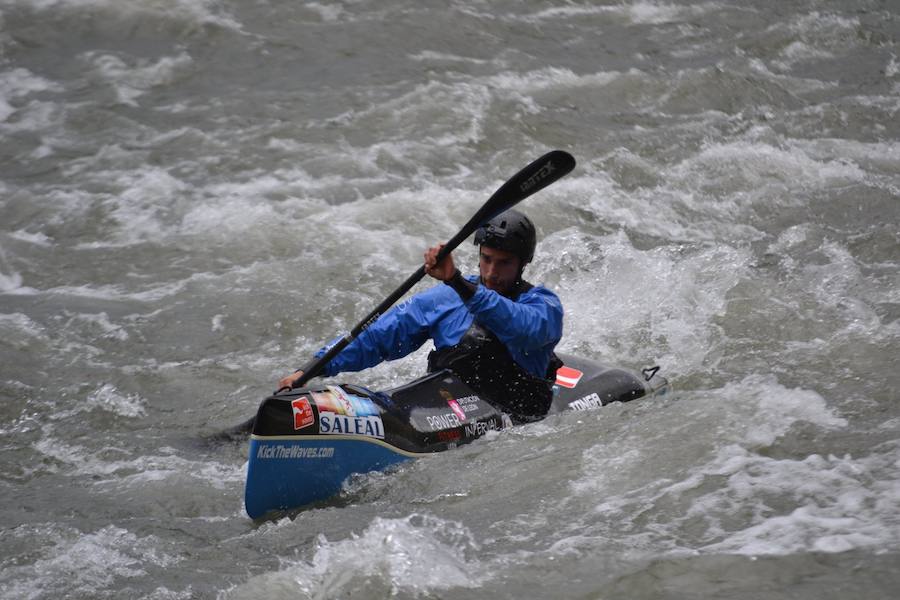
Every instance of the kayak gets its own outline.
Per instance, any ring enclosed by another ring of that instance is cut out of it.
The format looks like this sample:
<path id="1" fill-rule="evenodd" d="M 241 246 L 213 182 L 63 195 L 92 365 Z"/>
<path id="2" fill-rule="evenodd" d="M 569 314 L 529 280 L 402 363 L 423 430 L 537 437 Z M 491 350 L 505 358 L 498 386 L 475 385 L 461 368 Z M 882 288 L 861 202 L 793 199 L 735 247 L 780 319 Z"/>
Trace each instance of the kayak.
<path id="1" fill-rule="evenodd" d="M 269 396 L 259 406 L 250 439 L 249 458 L 245 492 L 245 508 L 250 517 L 256 519 L 273 512 L 296 509 L 337 495 L 348 478 L 354 474 L 383 470 L 398 463 L 451 449 L 512 425 L 510 419 L 449 371 L 444 370 L 426 375 L 398 388 L 386 391 L 374 391 L 352 384 L 327 385 L 301 388 Z M 653 367 L 638 372 L 560 353 L 564 366 L 557 371 L 552 405 L 548 414 L 597 408 L 612 403 L 661 396 L 669 390 L 668 381 Z"/>

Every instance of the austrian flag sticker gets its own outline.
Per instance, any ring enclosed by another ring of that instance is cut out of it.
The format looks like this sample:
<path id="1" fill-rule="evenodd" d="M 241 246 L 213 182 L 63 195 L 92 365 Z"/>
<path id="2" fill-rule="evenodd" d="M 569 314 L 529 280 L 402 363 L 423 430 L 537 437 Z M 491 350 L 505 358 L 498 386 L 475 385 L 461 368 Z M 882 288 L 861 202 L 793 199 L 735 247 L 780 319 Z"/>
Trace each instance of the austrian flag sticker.
<path id="1" fill-rule="evenodd" d="M 303 397 L 291 401 L 294 420 L 294 430 L 302 429 L 313 424 L 315 420 L 311 406 L 307 398 Z"/>
<path id="2" fill-rule="evenodd" d="M 562 366 L 557 370 L 556 377 L 556 384 L 562 387 L 569 388 L 575 388 L 578 383 L 583 376 L 583 372 L 573 368 Z"/>

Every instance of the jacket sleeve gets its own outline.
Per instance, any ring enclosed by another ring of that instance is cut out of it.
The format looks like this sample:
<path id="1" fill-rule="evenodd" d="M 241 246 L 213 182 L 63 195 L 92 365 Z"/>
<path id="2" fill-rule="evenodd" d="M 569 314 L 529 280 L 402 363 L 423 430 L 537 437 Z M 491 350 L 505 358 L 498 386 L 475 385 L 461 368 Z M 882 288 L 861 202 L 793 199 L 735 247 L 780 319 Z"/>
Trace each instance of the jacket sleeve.
<path id="1" fill-rule="evenodd" d="M 475 316 L 476 320 L 490 329 L 503 343 L 527 352 L 555 345 L 562 338 L 563 310 L 559 298 L 551 291 L 539 285 L 524 292 L 515 302 L 480 284 L 474 296 L 465 303 L 468 310 Z"/>
<path id="2" fill-rule="evenodd" d="M 326 376 L 332 376 L 342 372 L 362 370 L 376 365 L 386 360 L 393 360 L 405 356 L 419 348 L 429 338 L 428 321 L 428 308 L 429 300 L 426 293 L 415 296 L 386 312 L 328 363 L 321 373 Z M 322 357 L 329 347 L 342 338 L 338 337 L 316 353 L 316 357 Z"/>

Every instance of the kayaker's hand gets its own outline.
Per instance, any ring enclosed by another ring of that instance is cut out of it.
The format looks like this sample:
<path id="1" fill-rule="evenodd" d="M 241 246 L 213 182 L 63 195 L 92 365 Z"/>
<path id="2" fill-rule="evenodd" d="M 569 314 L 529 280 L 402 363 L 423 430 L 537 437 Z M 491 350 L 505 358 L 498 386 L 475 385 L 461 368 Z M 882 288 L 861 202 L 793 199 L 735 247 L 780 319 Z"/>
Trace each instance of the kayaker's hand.
<path id="1" fill-rule="evenodd" d="M 452 278 L 456 270 L 452 257 L 452 253 L 447 255 L 440 263 L 436 262 L 437 256 L 439 252 L 446 244 L 442 244 L 429 248 L 424 254 L 425 272 L 432 277 L 441 281 L 446 281 Z"/>
<path id="2" fill-rule="evenodd" d="M 299 370 L 279 380 L 279 389 L 293 389 L 293 383 L 300 379 L 304 372 Z"/>

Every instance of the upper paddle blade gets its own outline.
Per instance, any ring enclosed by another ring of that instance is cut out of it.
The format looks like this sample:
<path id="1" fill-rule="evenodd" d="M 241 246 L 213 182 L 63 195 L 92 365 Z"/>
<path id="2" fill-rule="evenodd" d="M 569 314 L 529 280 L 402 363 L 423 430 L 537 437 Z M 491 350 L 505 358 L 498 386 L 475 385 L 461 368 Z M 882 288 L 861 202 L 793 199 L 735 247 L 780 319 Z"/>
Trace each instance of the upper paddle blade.
<path id="1" fill-rule="evenodd" d="M 485 208 L 490 207 L 496 203 L 495 208 L 501 210 L 491 215 L 487 220 L 499 214 L 513 205 L 553 183 L 573 170 L 576 164 L 574 157 L 570 154 L 561 150 L 554 150 L 537 159 L 524 168 L 511 178 L 495 192 L 485 205 Z"/>
<path id="2" fill-rule="evenodd" d="M 540 191 L 575 168 L 575 158 L 570 154 L 561 150 L 553 150 L 538 159 L 514 175 L 495 192 L 485 204 L 479 213 L 483 211 L 489 213 L 482 223 L 490 220 L 536 192 Z"/>
<path id="3" fill-rule="evenodd" d="M 502 185 L 447 245 L 454 247 L 473 233 L 476 229 L 496 216 L 504 212 L 529 196 L 543 189 L 572 171 L 577 163 L 571 154 L 561 150 L 554 150 L 537 159 L 518 172 Z"/>

